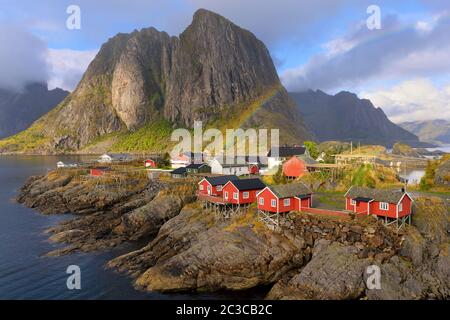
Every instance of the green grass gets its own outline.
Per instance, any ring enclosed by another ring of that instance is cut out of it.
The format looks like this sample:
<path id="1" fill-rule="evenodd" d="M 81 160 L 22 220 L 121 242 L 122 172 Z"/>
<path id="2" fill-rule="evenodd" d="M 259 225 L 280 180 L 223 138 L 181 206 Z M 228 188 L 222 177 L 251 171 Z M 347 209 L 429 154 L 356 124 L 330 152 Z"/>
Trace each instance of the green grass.
<path id="1" fill-rule="evenodd" d="M 118 152 L 145 151 L 161 151 L 168 150 L 173 143 L 169 140 L 173 129 L 171 124 L 167 121 L 161 120 L 149 124 L 141 128 L 134 132 L 120 133 L 116 135 L 117 141 L 112 146 L 111 151 Z"/>
<path id="2" fill-rule="evenodd" d="M 316 198 L 319 202 L 319 207 L 321 207 L 327 209 L 337 209 L 344 210 L 345 208 L 345 200 L 344 193 L 342 192 L 329 192 L 325 193 L 322 193 L 318 194 Z"/>
<path id="3" fill-rule="evenodd" d="M 28 129 L 17 134 L 0 141 L 0 150 L 7 152 L 14 152 L 19 151 L 23 152 L 32 151 L 44 146 L 51 140 L 43 134 L 42 128 L 38 125 L 34 125 Z"/>
<path id="4" fill-rule="evenodd" d="M 362 186 L 366 185 L 366 181 L 369 173 L 371 169 L 371 166 L 369 165 L 362 165 L 357 169 L 352 178 L 352 185 Z"/>

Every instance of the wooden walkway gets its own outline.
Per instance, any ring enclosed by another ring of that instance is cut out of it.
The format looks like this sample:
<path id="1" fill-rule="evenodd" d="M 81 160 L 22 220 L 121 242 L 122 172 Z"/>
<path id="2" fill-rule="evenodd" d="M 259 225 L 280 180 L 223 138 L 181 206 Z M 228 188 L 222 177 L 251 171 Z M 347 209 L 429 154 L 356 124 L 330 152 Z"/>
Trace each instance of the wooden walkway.
<path id="1" fill-rule="evenodd" d="M 324 215 L 334 217 L 339 217 L 349 219 L 350 217 L 349 213 L 345 211 L 332 210 L 315 208 L 303 208 L 302 207 L 301 212 L 304 212 L 314 214 Z"/>

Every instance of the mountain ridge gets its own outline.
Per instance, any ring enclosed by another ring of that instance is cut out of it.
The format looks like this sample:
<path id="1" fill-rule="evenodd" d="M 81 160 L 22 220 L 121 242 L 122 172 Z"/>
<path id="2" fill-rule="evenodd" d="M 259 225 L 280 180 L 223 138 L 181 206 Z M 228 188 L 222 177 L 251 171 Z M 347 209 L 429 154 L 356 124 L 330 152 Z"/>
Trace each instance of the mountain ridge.
<path id="1" fill-rule="evenodd" d="M 450 144 L 450 120 L 437 119 L 435 120 L 415 121 L 398 123 L 400 124 L 398 125 L 409 131 L 415 134 L 423 141 L 439 145 Z"/>
<path id="2" fill-rule="evenodd" d="M 0 138 L 4 138 L 15 134 L 27 128 L 36 120 L 60 103 L 69 93 L 69 92 L 59 88 L 49 90 L 46 83 L 33 82 L 26 84 L 22 90 L 18 91 L 0 88 Z"/>
<path id="3" fill-rule="evenodd" d="M 316 137 L 321 141 L 338 140 L 360 142 L 366 144 L 378 144 L 390 147 L 397 142 L 407 143 L 416 147 L 423 146 L 428 146 L 428 144 L 419 141 L 418 137 L 390 121 L 382 109 L 373 105 L 369 99 L 360 99 L 356 94 L 346 91 L 342 91 L 334 95 L 330 95 L 320 90 L 308 90 L 303 92 L 290 92 L 289 94 L 297 104 L 300 112 L 302 113 L 309 128 Z"/>

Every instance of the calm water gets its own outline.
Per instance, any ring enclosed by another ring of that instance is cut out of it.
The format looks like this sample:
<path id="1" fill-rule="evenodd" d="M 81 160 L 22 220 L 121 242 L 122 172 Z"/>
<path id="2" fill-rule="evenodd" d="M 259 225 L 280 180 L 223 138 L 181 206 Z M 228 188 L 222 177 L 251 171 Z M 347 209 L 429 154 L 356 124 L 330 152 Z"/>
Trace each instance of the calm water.
<path id="1" fill-rule="evenodd" d="M 64 219 L 71 218 L 67 215 L 59 215 L 45 216 L 14 202 L 17 190 L 30 175 L 42 174 L 55 167 L 56 162 L 61 159 L 70 162 L 80 161 L 80 157 L 24 157 L 4 157 L 0 156 L 0 299 L 176 299 L 186 299 L 231 298 L 230 294 L 202 295 L 182 295 L 178 294 L 166 295 L 140 292 L 134 289 L 131 284 L 131 280 L 125 276 L 104 268 L 106 261 L 139 246 L 135 244 L 127 244 L 111 251 L 82 254 L 74 254 L 62 257 L 42 257 L 42 255 L 56 248 L 56 245 L 50 244 L 43 232 L 47 228 Z M 81 290 L 68 290 L 66 286 L 67 275 L 66 270 L 68 266 L 74 264 L 81 267 Z M 258 294 L 243 293 L 242 298 L 257 298 Z M 241 298 L 235 294 L 232 298 Z"/>

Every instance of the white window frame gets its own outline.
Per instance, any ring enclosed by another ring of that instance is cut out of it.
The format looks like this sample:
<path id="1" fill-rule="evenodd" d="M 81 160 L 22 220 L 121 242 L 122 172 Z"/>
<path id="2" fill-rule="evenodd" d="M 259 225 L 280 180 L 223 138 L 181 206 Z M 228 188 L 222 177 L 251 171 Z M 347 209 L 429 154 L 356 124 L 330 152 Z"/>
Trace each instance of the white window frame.
<path id="1" fill-rule="evenodd" d="M 380 202 L 379 207 L 380 210 L 387 211 L 389 210 L 389 203 L 384 202 Z"/>
<path id="2" fill-rule="evenodd" d="M 202 185 L 200 185 L 199 188 L 200 191 L 203 191 L 204 190 L 204 186 Z"/>
<path id="3" fill-rule="evenodd" d="M 277 204 L 276 201 L 277 203 L 276 199 L 271 199 L 271 207 L 275 208 L 276 206 L 277 208 Z"/>
<path id="4" fill-rule="evenodd" d="M 249 199 L 249 192 L 243 192 L 243 199 Z"/>
<path id="5" fill-rule="evenodd" d="M 264 198 L 262 197 L 259 198 L 259 203 L 260 205 L 264 205 Z"/>
<path id="6" fill-rule="evenodd" d="M 233 194 L 233 198 L 234 200 L 238 200 L 239 198 L 239 193 L 238 192 L 234 192 Z"/>
<path id="7" fill-rule="evenodd" d="M 228 200 L 228 192 L 226 191 L 225 190 L 224 195 L 225 199 Z"/>
<path id="8" fill-rule="evenodd" d="M 400 203 L 398 207 L 399 212 L 402 212 L 403 210 L 403 203 Z"/>
<path id="9" fill-rule="evenodd" d="M 356 200 L 352 199 L 351 200 L 351 205 L 354 206 L 356 205 Z"/>
<path id="10" fill-rule="evenodd" d="M 290 206 L 290 198 L 285 199 L 283 201 L 283 205 L 286 206 Z"/>
<path id="11" fill-rule="evenodd" d="M 222 185 L 218 185 L 216 188 L 216 189 L 218 192 L 222 191 L 223 186 Z"/>
<path id="12" fill-rule="evenodd" d="M 212 189 L 210 185 L 208 185 L 207 188 L 207 192 L 210 196 L 212 193 Z"/>

